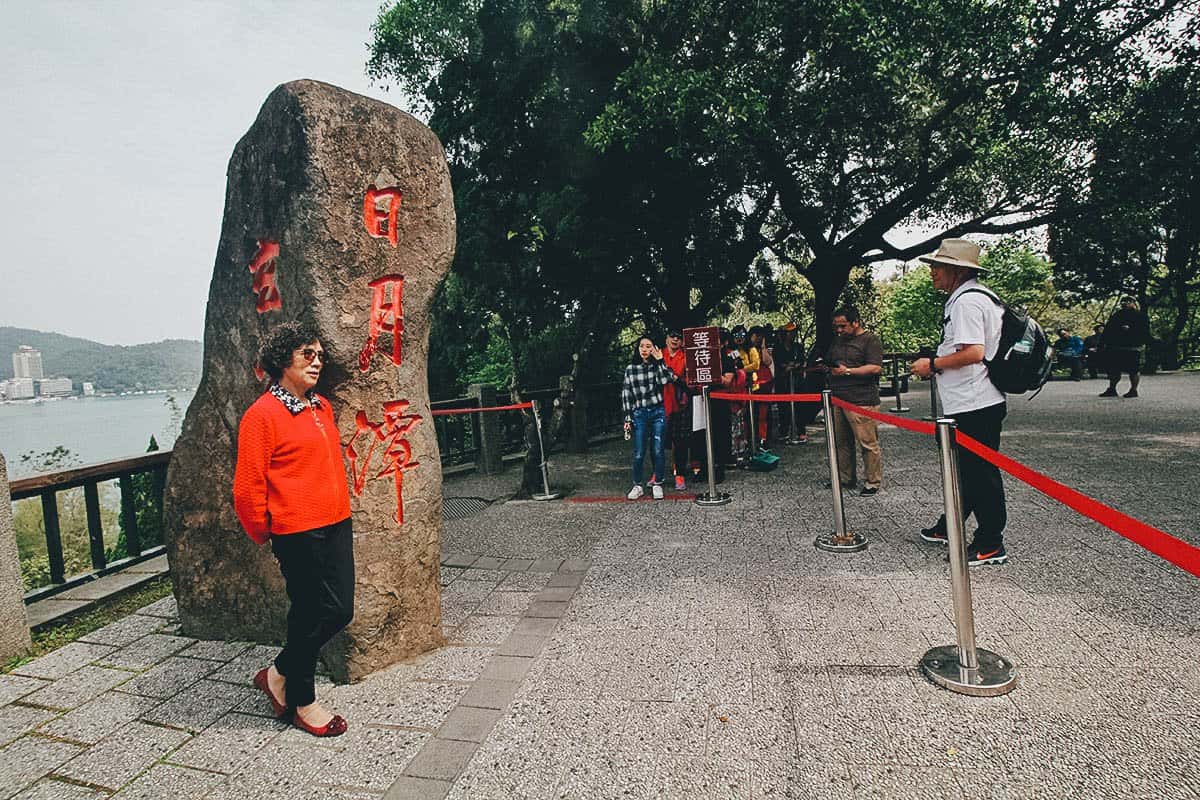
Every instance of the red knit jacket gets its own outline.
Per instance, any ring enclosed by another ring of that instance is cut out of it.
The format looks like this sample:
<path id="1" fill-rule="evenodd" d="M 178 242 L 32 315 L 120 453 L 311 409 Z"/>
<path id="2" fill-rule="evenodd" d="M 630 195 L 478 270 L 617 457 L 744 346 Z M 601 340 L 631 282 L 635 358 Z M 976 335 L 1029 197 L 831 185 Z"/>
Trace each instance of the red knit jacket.
<path id="1" fill-rule="evenodd" d="M 349 496 L 337 426 L 328 400 L 320 398 L 320 409 L 309 408 L 294 416 L 277 397 L 266 391 L 244 414 L 239 425 L 237 461 L 233 485 L 233 498 L 235 510 L 247 534 L 259 544 L 266 542 L 272 534 L 281 535 L 312 530 L 339 522 L 350 516 Z"/>
<path id="2" fill-rule="evenodd" d="M 681 347 L 673 357 L 668 348 L 663 350 L 663 362 L 677 377 L 681 378 L 685 377 L 686 367 L 686 360 L 684 351 Z M 674 384 L 664 387 L 664 412 L 667 416 L 682 409 L 676 398 L 676 390 Z"/>

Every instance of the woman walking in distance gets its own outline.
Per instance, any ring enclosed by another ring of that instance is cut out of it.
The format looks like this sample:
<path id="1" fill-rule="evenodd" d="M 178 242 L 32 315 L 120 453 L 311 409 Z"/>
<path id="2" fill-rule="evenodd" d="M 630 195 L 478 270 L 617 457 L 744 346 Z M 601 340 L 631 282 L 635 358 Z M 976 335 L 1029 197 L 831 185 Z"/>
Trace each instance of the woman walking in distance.
<path id="1" fill-rule="evenodd" d="M 633 486 L 628 495 L 628 500 L 636 500 L 644 496 L 643 483 L 646 435 L 650 432 L 652 439 L 655 479 L 651 484 L 654 500 L 663 499 L 664 493 L 661 483 L 665 475 L 665 450 L 666 418 L 664 409 L 663 390 L 671 381 L 674 376 L 664 363 L 662 353 L 649 336 L 643 335 L 637 340 L 631 361 L 624 371 L 621 394 L 622 405 L 625 416 L 624 428 L 628 435 L 631 430 L 634 440 L 632 470 Z"/>
<path id="2" fill-rule="evenodd" d="M 277 718 L 291 717 L 293 725 L 318 737 L 339 736 L 347 730 L 347 722 L 316 703 L 313 675 L 321 646 L 350 623 L 353 613 L 354 569 L 349 497 L 337 427 L 329 401 L 314 391 L 327 356 L 313 328 L 295 322 L 282 324 L 269 333 L 260 355 L 260 365 L 273 379 L 269 389 L 244 413 L 239 426 L 237 462 L 233 490 L 235 510 L 248 535 L 259 544 L 269 541 L 285 581 L 290 607 L 287 620 L 287 642 L 273 664 L 257 673 L 253 683 L 269 697 Z"/>

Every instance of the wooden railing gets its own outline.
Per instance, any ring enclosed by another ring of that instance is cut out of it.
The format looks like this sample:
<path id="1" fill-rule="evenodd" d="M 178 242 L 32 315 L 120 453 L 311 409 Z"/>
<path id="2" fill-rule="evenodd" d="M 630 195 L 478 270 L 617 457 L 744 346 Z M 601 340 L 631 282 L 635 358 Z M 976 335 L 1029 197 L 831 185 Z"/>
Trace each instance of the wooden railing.
<path id="1" fill-rule="evenodd" d="M 16 480 L 9 483 L 12 501 L 40 497 L 51 585 L 32 589 L 24 596 L 27 604 L 161 554 L 164 550 L 161 542 L 144 542 L 138 523 L 138 510 L 135 495 L 134 476 L 149 474 L 151 507 L 155 510 L 155 532 L 161 535 L 162 525 L 161 510 L 166 471 L 172 452 L 165 450 L 125 459 L 77 467 Z M 79 575 L 67 576 L 58 506 L 58 492 L 83 487 L 92 571 Z M 119 483 L 121 499 L 121 527 L 125 537 L 124 556 L 110 562 L 106 551 L 99 499 L 99 484 L 115 479 Z"/>

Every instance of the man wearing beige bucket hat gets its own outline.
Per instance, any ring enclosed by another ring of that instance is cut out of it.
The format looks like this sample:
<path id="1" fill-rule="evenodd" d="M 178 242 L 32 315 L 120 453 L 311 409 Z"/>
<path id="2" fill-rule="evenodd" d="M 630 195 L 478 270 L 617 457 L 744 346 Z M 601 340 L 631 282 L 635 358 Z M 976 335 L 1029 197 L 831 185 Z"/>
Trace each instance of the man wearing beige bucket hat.
<path id="1" fill-rule="evenodd" d="M 976 280 L 987 269 L 979 264 L 980 246 L 965 239 L 944 239 L 936 253 L 919 259 L 929 264 L 934 288 L 950 295 L 944 306 L 942 339 L 933 358 L 922 358 L 911 363 L 912 374 L 925 378 L 936 373 L 938 396 L 944 416 L 955 418 L 959 431 L 998 451 L 1002 426 L 1007 411 L 1005 395 L 989 379 L 987 362 L 995 357 L 999 348 L 1003 312 L 993 293 Z M 967 554 L 970 565 L 999 564 L 1008 560 L 1002 537 L 1007 519 L 1003 483 L 999 469 L 970 451 L 958 449 L 958 478 L 964 520 L 974 512 L 977 528 Z M 931 528 L 923 529 L 920 536 L 926 541 L 943 544 L 948 541 L 944 514 Z"/>

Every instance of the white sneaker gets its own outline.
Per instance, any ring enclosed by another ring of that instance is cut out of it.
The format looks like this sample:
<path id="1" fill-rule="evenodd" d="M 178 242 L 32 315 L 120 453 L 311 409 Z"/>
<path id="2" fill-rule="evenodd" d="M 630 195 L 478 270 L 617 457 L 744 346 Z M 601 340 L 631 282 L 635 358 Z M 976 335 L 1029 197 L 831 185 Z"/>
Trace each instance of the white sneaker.
<path id="1" fill-rule="evenodd" d="M 652 495 L 655 500 L 660 500 L 664 498 L 664 494 L 663 487 L 657 483 L 652 486 Z"/>
<path id="2" fill-rule="evenodd" d="M 630 500 L 639 500 L 644 494 L 644 488 L 640 485 L 634 485 L 626 497 Z"/>

